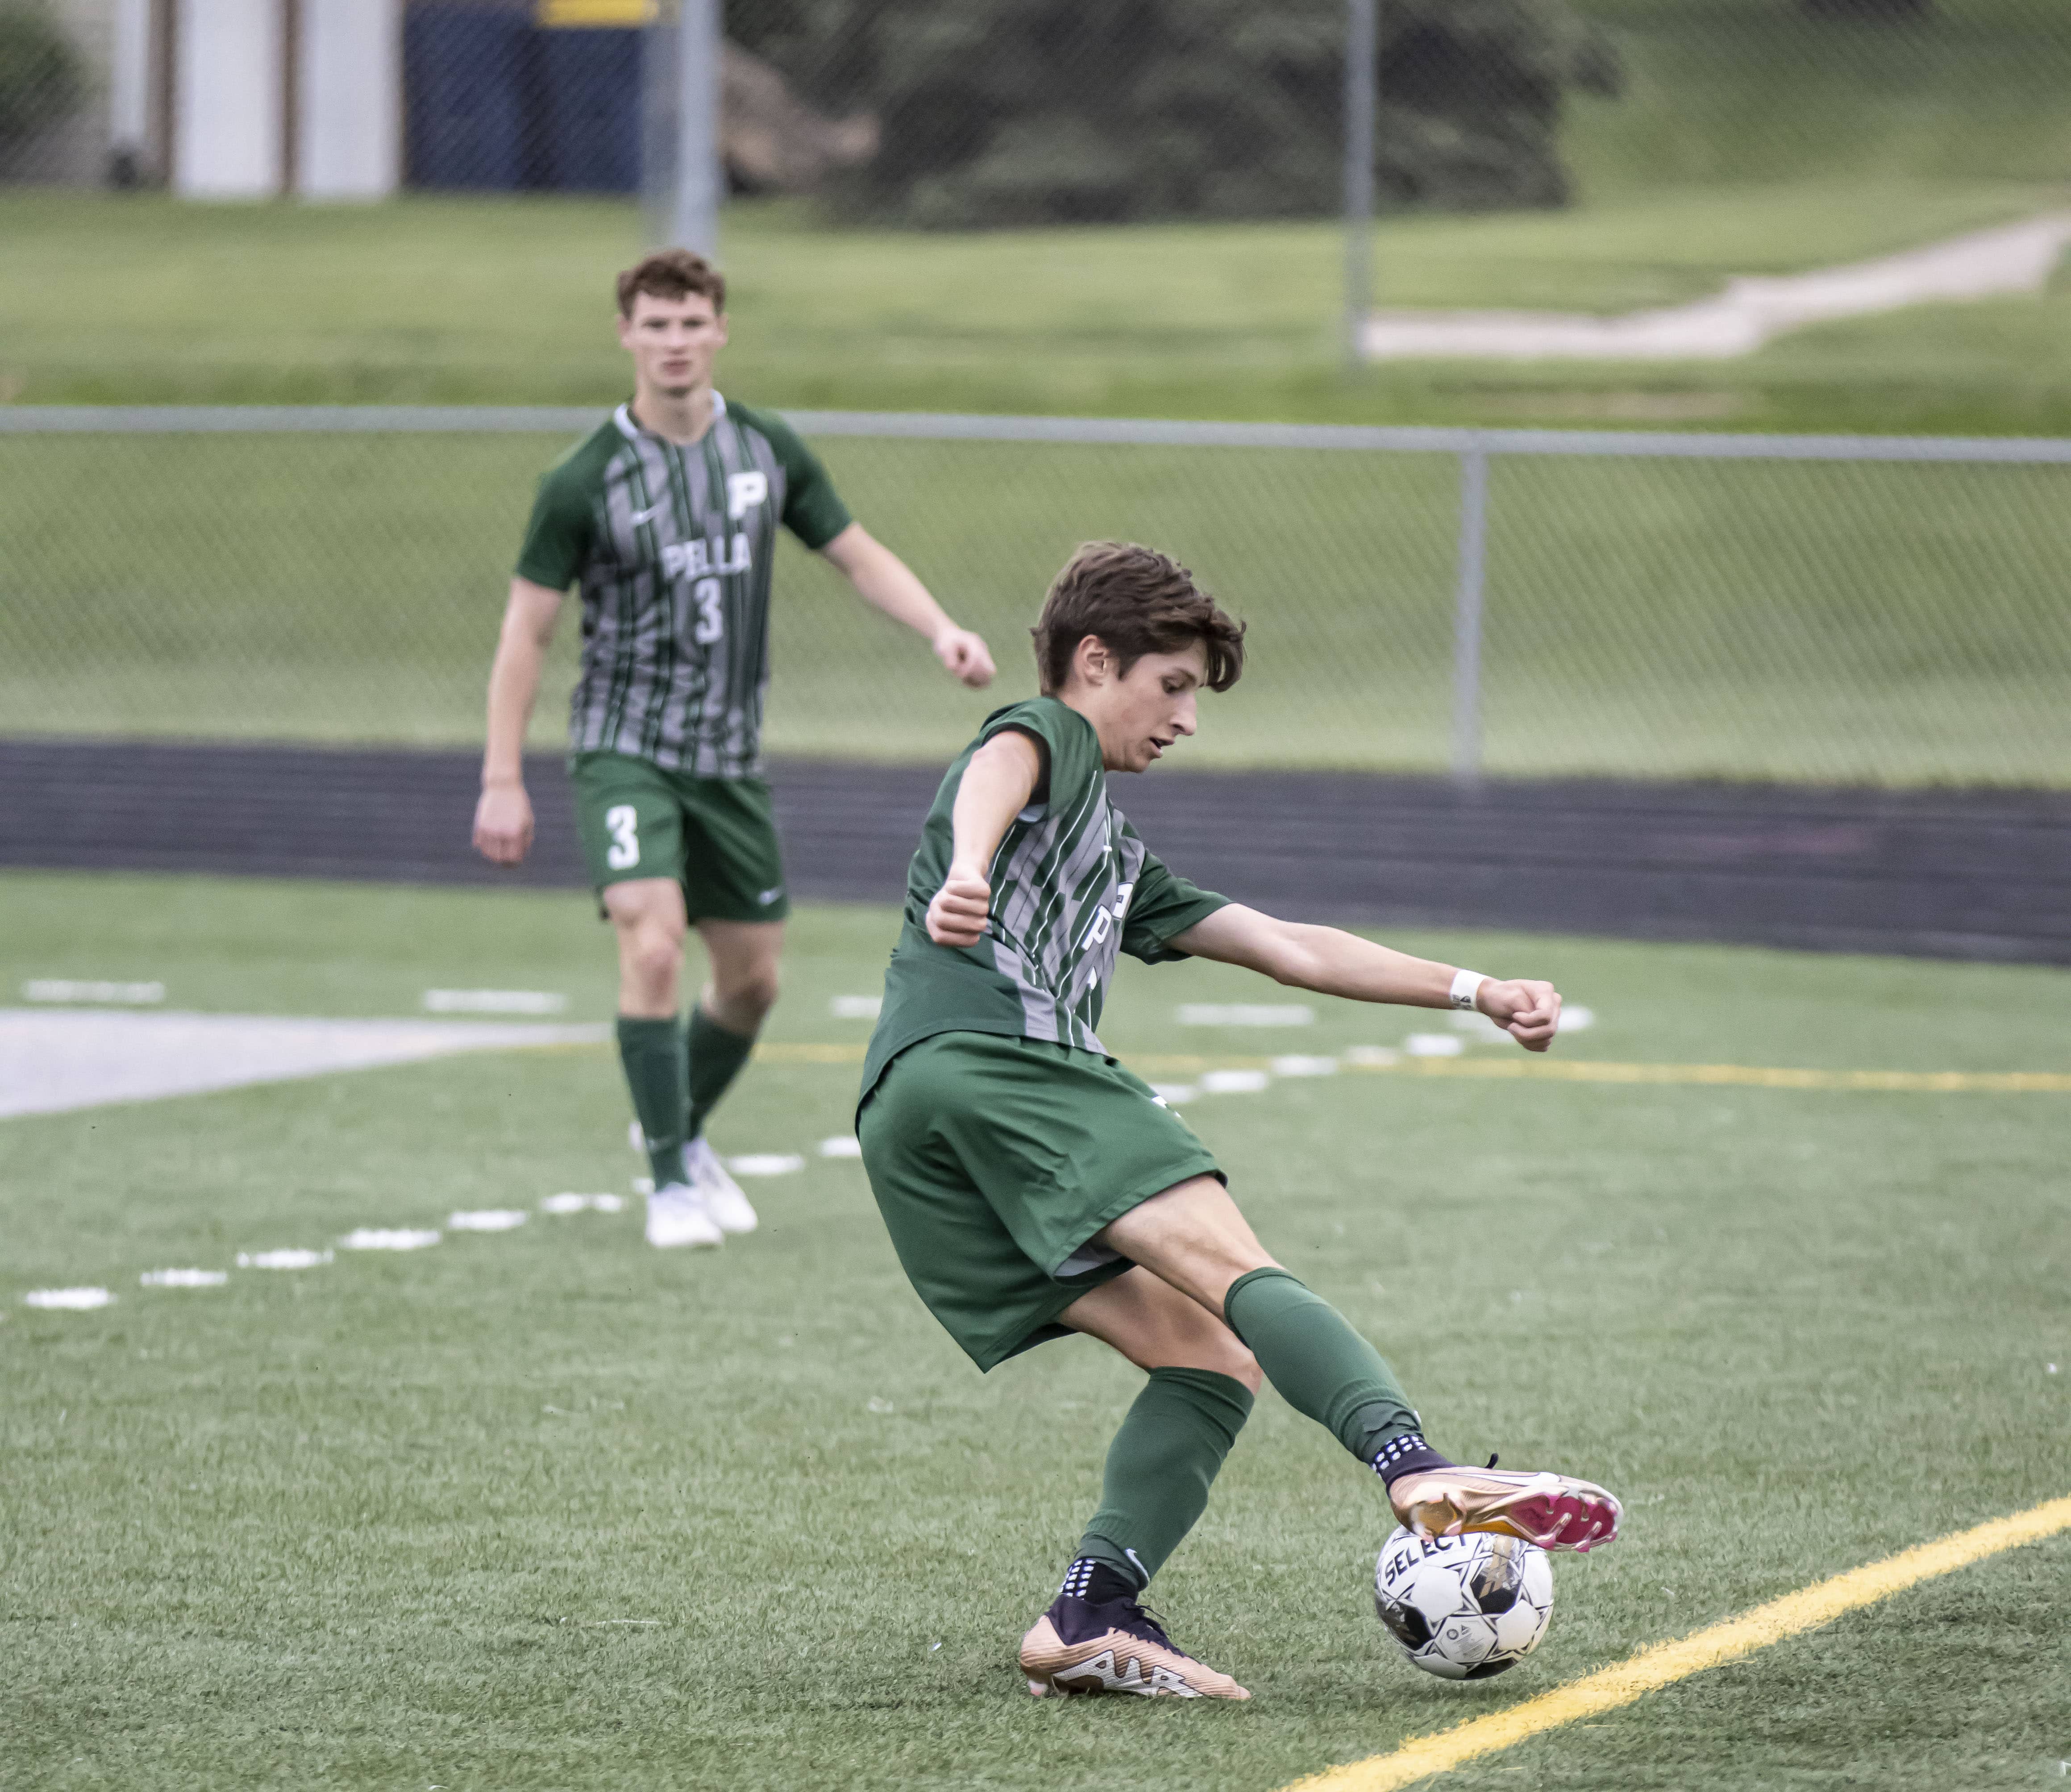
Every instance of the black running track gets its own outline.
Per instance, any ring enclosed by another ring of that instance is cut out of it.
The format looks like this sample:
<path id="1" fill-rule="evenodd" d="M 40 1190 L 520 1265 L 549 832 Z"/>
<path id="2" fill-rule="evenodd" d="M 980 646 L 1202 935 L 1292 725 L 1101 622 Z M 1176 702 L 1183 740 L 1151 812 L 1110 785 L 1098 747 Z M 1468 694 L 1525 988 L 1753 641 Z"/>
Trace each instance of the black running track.
<path id="1" fill-rule="evenodd" d="M 1438 924 L 2071 964 L 2071 794 L 2041 792 L 1925 792 L 1597 780 L 1494 782 L 1466 790 L 1442 779 L 1331 773 L 1166 771 L 1120 781 L 1117 797 L 1157 853 L 1194 881 L 1293 918 L 1400 924 Z M 529 864 L 503 873 L 478 859 L 468 841 L 479 763 L 473 753 L 195 743 L 0 740 L 0 865 L 466 884 L 582 886 L 566 779 L 556 755 L 538 755 L 527 767 L 539 837 Z M 794 895 L 808 899 L 894 901 L 939 769 L 792 760 L 771 769 Z"/>

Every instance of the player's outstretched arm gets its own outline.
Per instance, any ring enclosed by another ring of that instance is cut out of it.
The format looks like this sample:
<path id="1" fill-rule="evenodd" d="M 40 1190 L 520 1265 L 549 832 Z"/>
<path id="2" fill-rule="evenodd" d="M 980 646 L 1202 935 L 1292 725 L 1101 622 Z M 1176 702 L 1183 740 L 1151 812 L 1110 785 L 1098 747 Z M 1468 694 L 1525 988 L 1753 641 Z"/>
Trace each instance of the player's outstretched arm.
<path id="1" fill-rule="evenodd" d="M 896 554 L 870 536 L 859 523 L 851 523 L 824 546 L 821 553 L 848 579 L 864 601 L 928 638 L 942 665 L 970 688 L 982 688 L 991 681 L 996 669 L 986 644 L 979 636 L 953 623 L 918 578 Z"/>
<path id="2" fill-rule="evenodd" d="M 547 650 L 550 644 L 564 594 L 514 576 L 489 682 L 487 730 L 481 793 L 474 821 L 473 842 L 483 856 L 498 864 L 515 865 L 524 858 L 533 838 L 534 816 L 523 778 L 523 745 Z"/>
<path id="3" fill-rule="evenodd" d="M 937 944 L 961 947 L 975 945 L 983 936 L 990 910 L 989 867 L 1010 823 L 1027 804 L 1042 774 L 1042 751 L 1028 734 L 1008 728 L 979 747 L 967 763 L 952 812 L 952 861 L 945 882 L 931 902 L 927 915 L 928 934 Z"/>
<path id="4" fill-rule="evenodd" d="M 1232 904 L 1218 910 L 1170 942 L 1181 951 L 1256 970 L 1284 984 L 1364 1001 L 1438 1009 L 1450 1008 L 1458 968 L 1411 956 L 1337 928 L 1287 923 L 1241 905 Z M 1530 1050 L 1544 1052 L 1557 1031 L 1562 999 L 1548 982 L 1484 978 L 1475 994 L 1474 1007 Z"/>

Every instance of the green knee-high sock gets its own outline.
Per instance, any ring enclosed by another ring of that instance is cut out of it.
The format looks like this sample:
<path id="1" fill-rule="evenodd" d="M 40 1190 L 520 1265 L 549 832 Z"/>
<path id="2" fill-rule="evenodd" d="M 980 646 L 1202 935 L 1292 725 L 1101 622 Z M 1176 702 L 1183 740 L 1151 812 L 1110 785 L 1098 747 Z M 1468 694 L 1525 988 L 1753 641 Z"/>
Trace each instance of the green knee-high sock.
<path id="1" fill-rule="evenodd" d="M 732 1081 L 748 1061 L 756 1041 L 753 1034 L 744 1036 L 724 1027 L 706 1014 L 700 1005 L 692 1007 L 687 1026 L 687 1058 L 684 1081 L 688 1102 L 687 1139 L 695 1139 L 701 1135 L 705 1120 Z"/>
<path id="2" fill-rule="evenodd" d="M 1110 1566 L 1140 1590 L 1177 1547 L 1205 1508 L 1211 1486 L 1251 1409 L 1254 1397 L 1241 1382 L 1214 1372 L 1183 1368 L 1153 1369 L 1112 1442 L 1105 1463 L 1101 1504 L 1089 1524 L 1077 1553 Z"/>
<path id="3" fill-rule="evenodd" d="M 655 1187 L 683 1180 L 682 1153 L 686 1138 L 684 1045 L 683 1032 L 674 1019 L 648 1019 L 620 1016 L 616 1027 L 623 1070 L 642 1133 Z"/>
<path id="4" fill-rule="evenodd" d="M 1251 1350 L 1267 1378 L 1290 1405 L 1329 1429 L 1354 1455 L 1368 1463 L 1392 1437 L 1420 1430 L 1420 1422 L 1386 1360 L 1334 1308 L 1283 1269 L 1267 1266 L 1249 1273 L 1232 1284 L 1224 1299 L 1225 1320 Z"/>

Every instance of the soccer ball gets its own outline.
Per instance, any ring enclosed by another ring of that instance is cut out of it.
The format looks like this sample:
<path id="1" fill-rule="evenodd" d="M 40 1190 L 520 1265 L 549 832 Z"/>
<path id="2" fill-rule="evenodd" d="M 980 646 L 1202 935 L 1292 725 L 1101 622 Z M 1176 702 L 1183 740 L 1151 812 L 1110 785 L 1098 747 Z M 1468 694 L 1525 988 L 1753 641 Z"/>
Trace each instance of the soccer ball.
<path id="1" fill-rule="evenodd" d="M 1545 1551 L 1508 1536 L 1476 1532 L 1451 1537 L 1420 1537 L 1406 1528 L 1397 1528 L 1380 1552 L 1375 1575 L 1377 1614 L 1418 1668 L 1450 1680 L 1486 1678 L 1506 1671 L 1537 1646 L 1551 1621 L 1553 1594 L 1552 1573 Z"/>

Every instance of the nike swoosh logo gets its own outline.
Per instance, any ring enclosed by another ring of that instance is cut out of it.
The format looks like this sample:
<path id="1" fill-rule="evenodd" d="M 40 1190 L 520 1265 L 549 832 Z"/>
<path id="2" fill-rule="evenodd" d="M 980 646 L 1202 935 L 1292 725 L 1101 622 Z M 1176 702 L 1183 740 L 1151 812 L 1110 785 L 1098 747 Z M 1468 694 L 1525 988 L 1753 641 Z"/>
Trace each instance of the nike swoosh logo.
<path id="1" fill-rule="evenodd" d="M 634 526 L 640 526 L 653 521 L 667 508 L 666 503 L 660 503 L 644 510 L 633 512 L 630 520 Z"/>
<path id="2" fill-rule="evenodd" d="M 760 905 L 767 906 L 772 903 L 783 894 L 783 886 L 772 887 L 759 893 L 757 899 Z"/>

